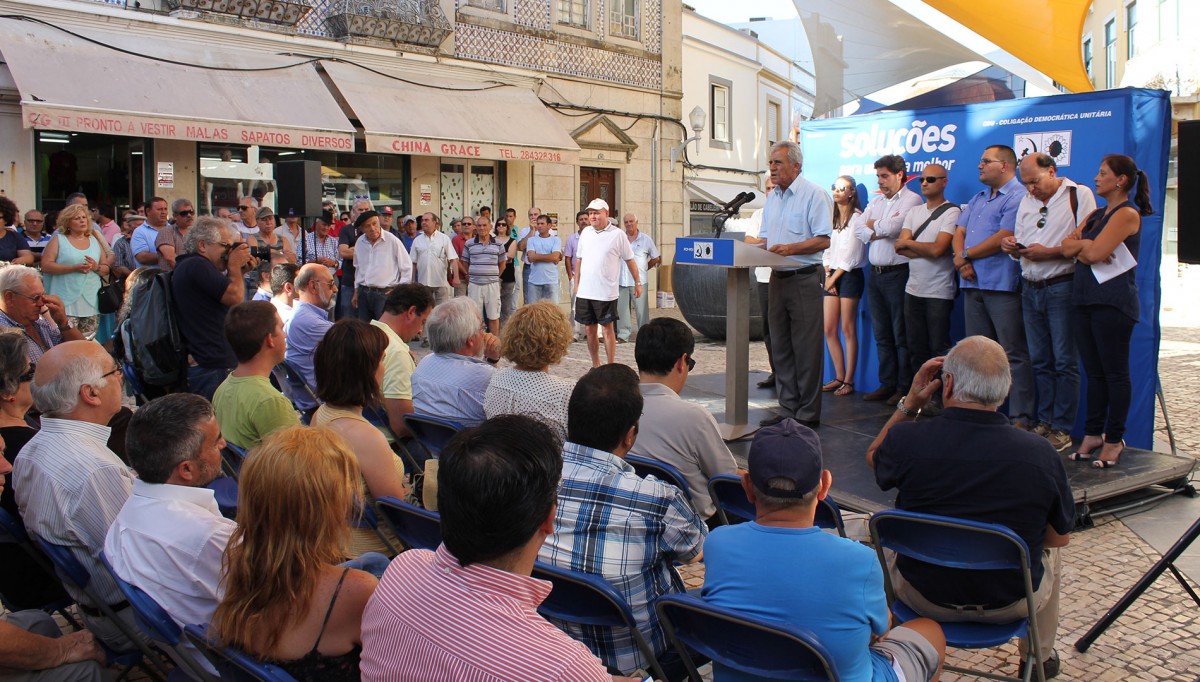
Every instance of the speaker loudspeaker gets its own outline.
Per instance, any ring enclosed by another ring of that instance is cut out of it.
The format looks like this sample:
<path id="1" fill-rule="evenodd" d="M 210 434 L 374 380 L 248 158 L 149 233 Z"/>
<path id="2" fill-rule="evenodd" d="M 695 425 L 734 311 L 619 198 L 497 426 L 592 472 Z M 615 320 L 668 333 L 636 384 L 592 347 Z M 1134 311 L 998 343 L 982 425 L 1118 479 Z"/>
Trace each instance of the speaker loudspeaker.
<path id="1" fill-rule="evenodd" d="M 283 218 L 290 216 L 305 217 L 320 217 L 322 210 L 321 163 L 315 160 L 278 161 L 275 165 L 275 177 L 277 189 L 277 214 Z"/>
<path id="2" fill-rule="evenodd" d="M 1178 259 L 1180 263 L 1200 264 L 1200 193 L 1193 189 L 1200 186 L 1200 121 L 1179 121 L 1178 126 L 1177 154 L 1178 204 L 1178 222 L 1177 243 Z"/>

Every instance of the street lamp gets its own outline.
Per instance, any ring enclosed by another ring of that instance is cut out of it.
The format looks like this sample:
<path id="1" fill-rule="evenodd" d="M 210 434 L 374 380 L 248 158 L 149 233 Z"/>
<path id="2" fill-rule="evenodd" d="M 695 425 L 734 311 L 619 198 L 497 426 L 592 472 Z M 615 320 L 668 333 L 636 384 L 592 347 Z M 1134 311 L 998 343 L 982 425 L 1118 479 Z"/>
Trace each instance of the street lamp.
<path id="1" fill-rule="evenodd" d="M 675 162 L 684 151 L 689 143 L 699 140 L 705 127 L 706 117 L 706 112 L 702 107 L 697 106 L 689 113 L 689 120 L 691 127 L 695 134 L 684 140 L 682 144 L 671 149 L 670 160 L 670 171 L 673 173 Z"/>

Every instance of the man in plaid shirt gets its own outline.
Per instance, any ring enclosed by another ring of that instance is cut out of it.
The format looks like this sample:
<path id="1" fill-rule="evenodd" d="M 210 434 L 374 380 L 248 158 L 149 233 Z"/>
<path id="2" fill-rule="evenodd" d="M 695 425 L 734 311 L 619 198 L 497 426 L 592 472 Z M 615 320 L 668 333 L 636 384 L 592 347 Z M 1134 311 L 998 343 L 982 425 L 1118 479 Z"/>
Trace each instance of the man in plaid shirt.
<path id="1" fill-rule="evenodd" d="M 658 656 L 666 651 L 665 637 L 652 605 L 663 594 L 685 590 L 671 562 L 700 562 L 707 527 L 678 488 L 652 478 L 642 479 L 623 458 L 635 441 L 643 404 L 636 373 L 626 365 L 612 364 L 593 369 L 578 381 L 568 404 L 568 439 L 564 446 L 562 485 L 559 491 L 554 533 L 548 537 L 539 554 L 539 561 L 606 578 L 629 603 L 640 630 Z M 630 634 L 619 629 L 559 624 L 570 636 L 585 643 L 606 665 L 626 675 L 649 666 Z"/>

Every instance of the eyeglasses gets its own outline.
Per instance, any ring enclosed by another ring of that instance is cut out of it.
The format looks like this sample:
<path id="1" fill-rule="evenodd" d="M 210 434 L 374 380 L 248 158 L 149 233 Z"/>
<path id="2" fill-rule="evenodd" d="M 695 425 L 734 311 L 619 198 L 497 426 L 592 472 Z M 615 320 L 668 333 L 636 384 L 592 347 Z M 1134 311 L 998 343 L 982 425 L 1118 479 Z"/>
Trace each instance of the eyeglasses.
<path id="1" fill-rule="evenodd" d="M 687 354 L 685 358 L 685 362 L 687 366 L 689 372 L 694 371 L 696 364 L 696 362 L 690 354 Z"/>
<path id="2" fill-rule="evenodd" d="M 23 374 L 18 377 L 19 383 L 29 382 L 33 380 L 36 369 L 36 363 L 30 363 L 27 371 Z"/>
<path id="3" fill-rule="evenodd" d="M 937 181 L 942 179 L 946 179 L 947 176 L 925 176 L 920 179 L 925 184 L 931 184 Z"/>
<path id="4" fill-rule="evenodd" d="M 34 302 L 38 302 L 42 301 L 47 297 L 45 292 L 33 295 L 25 294 L 14 290 L 9 292 L 10 293 Z"/>
<path id="5" fill-rule="evenodd" d="M 195 211 L 193 210 L 182 210 L 177 213 L 178 216 L 190 216 L 195 215 Z"/>
<path id="6" fill-rule="evenodd" d="M 26 223 L 35 224 L 43 224 L 45 220 L 39 219 L 26 219 L 25 221 Z"/>
<path id="7" fill-rule="evenodd" d="M 242 211 L 249 210 L 253 210 L 254 207 L 250 206 L 240 206 L 239 205 L 238 210 Z"/>
<path id="8" fill-rule="evenodd" d="M 1036 228 L 1042 228 L 1046 225 L 1048 213 L 1048 207 L 1044 206 L 1039 209 L 1040 217 L 1036 224 Z"/>
<path id="9" fill-rule="evenodd" d="M 979 165 L 982 166 L 987 165 L 993 163 L 1002 163 L 1002 161 L 994 159 L 990 159 L 985 157 L 986 158 L 981 158 Z"/>
<path id="10" fill-rule="evenodd" d="M 102 374 L 100 378 L 101 380 L 105 379 L 110 376 L 116 375 L 119 381 L 123 382 L 124 378 L 121 366 L 119 366 L 103 374 Z"/>
<path id="11" fill-rule="evenodd" d="M 840 187 L 836 185 L 831 185 L 831 191 L 836 192 L 844 192 L 849 191 L 850 188 L 846 187 Z"/>

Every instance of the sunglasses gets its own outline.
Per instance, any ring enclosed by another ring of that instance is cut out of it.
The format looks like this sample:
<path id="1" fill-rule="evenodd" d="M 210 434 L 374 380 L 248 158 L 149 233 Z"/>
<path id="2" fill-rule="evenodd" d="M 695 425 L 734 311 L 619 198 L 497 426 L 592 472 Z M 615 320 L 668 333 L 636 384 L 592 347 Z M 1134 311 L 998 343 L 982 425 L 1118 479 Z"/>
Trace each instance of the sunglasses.
<path id="1" fill-rule="evenodd" d="M 684 360 L 686 364 L 689 372 L 694 371 L 696 364 L 696 362 L 689 353 Z"/>
<path id="2" fill-rule="evenodd" d="M 1044 228 L 1047 222 L 1048 210 L 1048 206 L 1044 206 L 1039 209 L 1040 219 L 1037 221 L 1036 226 L 1038 228 Z"/>
<path id="3" fill-rule="evenodd" d="M 190 216 L 195 215 L 195 211 L 193 210 L 182 210 L 177 213 L 177 215 L 182 216 Z"/>
<path id="4" fill-rule="evenodd" d="M 946 179 L 947 176 L 925 176 L 920 179 L 925 184 L 931 184 L 937 181 L 942 179 Z"/>
<path id="5" fill-rule="evenodd" d="M 254 207 L 250 206 L 239 206 L 238 209 L 239 210 L 243 211 L 248 210 L 253 210 Z"/>
<path id="6" fill-rule="evenodd" d="M 28 370 L 23 374 L 18 377 L 19 383 L 31 382 L 33 380 L 36 369 L 36 363 L 30 363 Z"/>
<path id="7" fill-rule="evenodd" d="M 840 187 L 836 185 L 831 185 L 831 191 L 838 192 L 843 192 L 850 191 L 851 188 L 847 187 Z"/>

